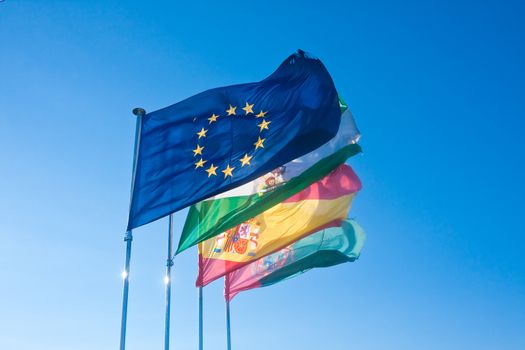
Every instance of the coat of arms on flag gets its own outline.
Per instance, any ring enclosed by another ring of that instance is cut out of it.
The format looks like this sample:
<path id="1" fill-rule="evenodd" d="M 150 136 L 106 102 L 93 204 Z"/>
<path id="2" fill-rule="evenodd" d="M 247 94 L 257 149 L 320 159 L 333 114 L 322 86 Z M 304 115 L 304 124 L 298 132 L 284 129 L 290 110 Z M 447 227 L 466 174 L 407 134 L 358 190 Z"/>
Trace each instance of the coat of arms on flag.
<path id="1" fill-rule="evenodd" d="M 256 219 L 252 219 L 231 229 L 230 229 L 216 237 L 216 246 L 213 251 L 213 253 L 228 253 L 254 256 L 256 252 L 254 252 L 257 247 L 257 240 L 259 236 L 260 228 L 260 224 Z"/>

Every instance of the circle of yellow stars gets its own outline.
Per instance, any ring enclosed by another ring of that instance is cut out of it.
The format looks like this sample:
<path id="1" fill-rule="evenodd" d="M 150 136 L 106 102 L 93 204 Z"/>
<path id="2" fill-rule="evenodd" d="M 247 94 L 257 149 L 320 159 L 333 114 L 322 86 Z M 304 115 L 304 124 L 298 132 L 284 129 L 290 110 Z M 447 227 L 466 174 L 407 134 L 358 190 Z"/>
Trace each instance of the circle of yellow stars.
<path id="1" fill-rule="evenodd" d="M 253 152 L 251 156 L 247 153 L 241 158 L 229 164 L 222 170 L 217 166 L 205 159 L 204 153 L 205 147 L 201 145 L 205 140 L 208 131 L 212 124 L 218 121 L 219 118 L 224 117 L 237 116 L 237 106 L 229 104 L 229 108 L 225 110 L 226 114 L 224 115 L 213 113 L 208 119 L 208 128 L 203 127 L 196 133 L 197 139 L 197 143 L 196 148 L 192 150 L 195 159 L 194 168 L 196 170 L 202 168 L 207 174 L 208 178 L 218 175 L 217 171 L 222 172 L 225 180 L 227 177 L 234 178 L 234 170 L 239 167 L 251 166 L 251 161 L 253 157 Z M 269 130 L 269 126 L 272 122 L 267 120 L 267 111 L 260 110 L 259 114 L 255 114 L 254 109 L 254 104 L 250 104 L 249 102 L 245 102 L 245 106 L 241 108 L 245 113 L 239 111 L 239 115 L 244 116 L 254 115 L 256 119 L 261 119 L 260 123 L 256 125 L 259 129 L 259 133 L 257 141 L 254 144 L 254 152 L 260 148 L 264 150 L 264 143 L 266 139 L 262 137 L 263 130 Z"/>

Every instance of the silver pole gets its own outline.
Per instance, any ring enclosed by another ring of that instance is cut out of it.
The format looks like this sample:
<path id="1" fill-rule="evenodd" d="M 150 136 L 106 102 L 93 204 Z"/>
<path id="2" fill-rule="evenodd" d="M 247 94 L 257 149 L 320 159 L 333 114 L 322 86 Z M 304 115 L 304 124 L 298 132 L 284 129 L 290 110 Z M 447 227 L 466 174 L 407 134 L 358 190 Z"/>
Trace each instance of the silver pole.
<path id="1" fill-rule="evenodd" d="M 203 350 L 203 289 L 201 285 L 199 288 L 199 350 Z"/>
<path id="2" fill-rule="evenodd" d="M 231 335 L 230 316 L 230 303 L 228 299 L 226 302 L 226 312 L 227 330 L 227 350 L 231 350 Z"/>
<path id="3" fill-rule="evenodd" d="M 124 240 L 126 243 L 126 254 L 125 269 L 123 273 L 124 284 L 123 289 L 122 315 L 121 322 L 120 350 L 125 350 L 126 329 L 127 323 L 128 291 L 129 293 L 129 279 L 130 263 L 132 242 L 133 238 L 131 229 L 126 232 Z M 137 162 L 139 145 L 140 143 L 141 119 L 146 113 L 144 109 L 140 108 L 133 109 L 133 113 L 136 117 L 135 139 L 134 144 L 134 153 L 132 173 L 131 193 L 130 200 L 130 208 L 131 206 L 131 200 L 133 193 Z"/>
<path id="4" fill-rule="evenodd" d="M 166 272 L 165 280 L 166 288 L 166 300 L 165 323 L 165 350 L 169 350 L 170 324 L 170 317 L 171 295 L 171 268 L 173 265 L 172 242 L 173 236 L 173 214 L 169 214 L 168 247 L 168 252 Z"/>

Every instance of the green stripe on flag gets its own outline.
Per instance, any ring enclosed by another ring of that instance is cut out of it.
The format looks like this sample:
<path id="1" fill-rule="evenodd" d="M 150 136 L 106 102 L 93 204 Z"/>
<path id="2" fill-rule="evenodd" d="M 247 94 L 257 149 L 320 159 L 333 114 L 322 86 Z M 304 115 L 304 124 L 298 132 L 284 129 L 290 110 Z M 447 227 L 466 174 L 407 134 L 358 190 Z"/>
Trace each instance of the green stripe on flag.
<path id="1" fill-rule="evenodd" d="M 190 208 L 181 236 L 176 254 L 190 247 L 215 236 L 250 219 L 299 192 L 315 182 L 321 179 L 349 158 L 361 152 L 361 147 L 357 144 L 351 144 L 343 147 L 336 152 L 322 159 L 314 165 L 278 188 L 262 196 L 257 194 L 246 196 L 224 198 L 200 202 Z"/>
<path id="2" fill-rule="evenodd" d="M 335 228 L 324 230 L 322 236 L 321 244 L 317 249 L 314 240 L 319 233 L 314 234 L 304 239 L 297 242 L 292 246 L 292 250 L 297 252 L 296 261 L 281 268 L 264 277 L 260 280 L 261 286 L 268 286 L 296 276 L 314 268 L 328 267 L 337 265 L 343 263 L 356 261 L 359 257 L 365 241 L 366 236 L 363 230 L 355 220 L 348 219 L 342 223 L 342 228 Z M 325 237 L 326 233 L 333 235 L 333 237 Z M 316 249 L 315 251 L 308 253 L 306 251 Z"/>
<path id="3" fill-rule="evenodd" d="M 341 226 L 328 228 L 318 231 L 295 242 L 289 246 L 263 257 L 229 273 L 225 280 L 225 300 L 230 300 L 242 291 L 268 286 L 299 275 L 314 268 L 329 267 L 343 263 L 356 261 L 360 255 L 366 238 L 366 234 L 357 222 L 351 219 L 341 221 Z"/>
<path id="4" fill-rule="evenodd" d="M 342 98 L 342 97 L 339 96 L 339 104 L 341 111 L 341 113 L 345 112 L 348 108 L 348 106 Z"/>

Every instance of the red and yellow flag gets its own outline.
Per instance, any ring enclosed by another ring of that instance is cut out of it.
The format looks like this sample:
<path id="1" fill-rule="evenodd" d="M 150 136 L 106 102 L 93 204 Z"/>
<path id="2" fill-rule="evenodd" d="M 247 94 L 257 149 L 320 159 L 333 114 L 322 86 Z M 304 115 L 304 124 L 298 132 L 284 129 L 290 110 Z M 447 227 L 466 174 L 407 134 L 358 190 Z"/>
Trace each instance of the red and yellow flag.
<path id="1" fill-rule="evenodd" d="M 346 217 L 355 193 L 361 189 L 361 182 L 350 166 L 343 164 L 331 173 L 290 198 L 255 217 L 217 236 L 199 244 L 199 274 L 196 282 L 196 286 L 204 286 L 230 272 L 251 262 L 276 251 L 290 244 L 303 237 L 327 227 L 338 226 L 341 220 Z"/>

